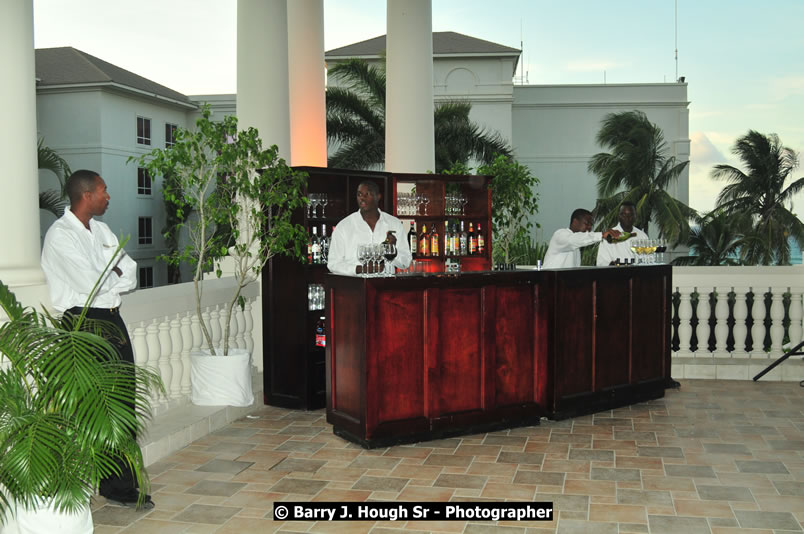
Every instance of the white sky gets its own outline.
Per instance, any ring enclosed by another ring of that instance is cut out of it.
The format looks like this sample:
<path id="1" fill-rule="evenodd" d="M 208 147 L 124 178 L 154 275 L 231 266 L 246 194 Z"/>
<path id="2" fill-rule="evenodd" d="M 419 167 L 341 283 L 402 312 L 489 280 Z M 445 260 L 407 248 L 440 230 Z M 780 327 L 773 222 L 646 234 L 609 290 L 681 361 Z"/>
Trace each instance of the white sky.
<path id="1" fill-rule="evenodd" d="M 714 163 L 740 164 L 729 154 L 735 140 L 750 129 L 779 135 L 784 144 L 801 153 L 804 143 L 804 0 L 678 0 L 678 76 L 686 76 L 690 103 L 691 173 L 690 202 L 695 209 L 711 209 L 722 184 L 707 178 Z M 530 84 L 603 82 L 614 83 L 662 82 L 675 80 L 675 0 L 433 0 L 433 31 L 453 31 L 517 48 L 524 42 L 524 63 Z M 69 0 L 34 0 L 36 48 L 71 46 L 188 95 L 236 92 L 236 0 Z M 332 49 L 386 33 L 384 0 L 325 0 L 325 48 Z M 793 177 L 804 176 L 800 167 Z"/>

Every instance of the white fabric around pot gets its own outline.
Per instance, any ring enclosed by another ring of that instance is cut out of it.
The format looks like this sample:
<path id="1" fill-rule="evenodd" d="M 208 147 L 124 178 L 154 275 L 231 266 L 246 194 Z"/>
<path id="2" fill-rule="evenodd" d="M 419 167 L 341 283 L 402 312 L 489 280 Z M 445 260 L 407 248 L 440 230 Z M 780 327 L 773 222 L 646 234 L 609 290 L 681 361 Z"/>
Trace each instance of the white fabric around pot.
<path id="1" fill-rule="evenodd" d="M 230 348 L 228 356 L 212 356 L 206 351 L 195 351 L 190 354 L 191 370 L 192 402 L 197 405 L 204 406 L 250 406 L 253 402 L 252 384 L 250 368 L 250 354 L 246 349 Z M 218 354 L 222 354 L 222 350 L 218 350 Z"/>
<path id="2" fill-rule="evenodd" d="M 0 529 L 1 534 L 90 534 L 94 532 L 94 527 L 91 512 L 88 505 L 82 508 L 75 513 L 71 514 L 55 511 L 52 502 L 49 505 L 33 510 L 16 507 L 13 517 L 7 517 L 5 524 Z"/>

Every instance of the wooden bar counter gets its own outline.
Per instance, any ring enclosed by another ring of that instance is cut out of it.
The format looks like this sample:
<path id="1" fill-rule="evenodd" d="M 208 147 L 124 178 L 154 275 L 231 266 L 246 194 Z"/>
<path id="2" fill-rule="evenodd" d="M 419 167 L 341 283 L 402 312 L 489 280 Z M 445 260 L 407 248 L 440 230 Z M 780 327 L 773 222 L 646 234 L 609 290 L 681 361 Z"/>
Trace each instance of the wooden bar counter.
<path id="1" fill-rule="evenodd" d="M 671 267 L 664 265 L 633 267 L 411 275 L 382 278 L 328 275 L 326 373 L 327 418 L 337 434 L 369 448 L 506 427 L 537 424 L 541 417 L 559 419 L 661 397 L 670 379 L 670 345 Z"/>

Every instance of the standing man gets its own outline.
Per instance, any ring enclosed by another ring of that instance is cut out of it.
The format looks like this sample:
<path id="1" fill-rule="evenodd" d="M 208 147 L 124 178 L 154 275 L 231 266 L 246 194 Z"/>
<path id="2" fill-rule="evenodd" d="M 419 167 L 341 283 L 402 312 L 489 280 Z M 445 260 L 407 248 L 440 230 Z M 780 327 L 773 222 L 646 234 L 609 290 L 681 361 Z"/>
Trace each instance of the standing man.
<path id="1" fill-rule="evenodd" d="M 640 229 L 633 226 L 635 221 L 636 214 L 634 202 L 626 201 L 621 204 L 618 214 L 618 225 L 613 229 L 623 232 L 627 232 L 631 234 L 630 238 L 622 242 L 609 243 L 603 240 L 599 247 L 597 257 L 597 266 L 604 266 L 613 265 L 617 259 L 624 260 L 636 257 L 630 247 L 630 239 L 648 239 L 647 234 Z"/>
<path id="2" fill-rule="evenodd" d="M 78 170 L 67 179 L 65 189 L 70 200 L 70 206 L 48 231 L 45 238 L 42 255 L 42 267 L 46 276 L 53 306 L 58 312 L 79 316 L 92 290 L 118 246 L 118 239 L 106 224 L 92 218 L 105 214 L 110 198 L 104 180 L 94 171 Z M 88 310 L 87 318 L 106 321 L 118 326 L 123 338 L 108 339 L 118 352 L 122 361 L 134 365 L 133 351 L 125 324 L 120 315 L 121 294 L 136 288 L 136 263 L 122 251 L 114 267 L 106 273 Z M 99 493 L 110 501 L 136 508 L 138 499 L 137 485 L 129 467 L 123 461 L 117 464 L 122 473 L 100 481 Z M 155 506 L 147 495 L 141 507 L 149 509 Z M 130 409 L 135 410 L 132 391 Z"/>
<path id="3" fill-rule="evenodd" d="M 402 221 L 391 215 L 383 212 L 378 207 L 381 197 L 377 183 L 366 181 L 359 184 L 356 197 L 359 210 L 340 221 L 333 232 L 328 255 L 328 268 L 331 272 L 341 274 L 360 274 L 362 270 L 357 255 L 358 245 L 374 243 L 379 244 L 386 240 L 397 245 L 397 256 L 392 261 L 392 265 L 404 269 L 410 265 L 412 257 L 407 238 L 397 239 L 397 236 L 404 236 Z M 392 230 L 396 234 L 389 234 Z"/>
<path id="4" fill-rule="evenodd" d="M 587 210 L 580 208 L 573 211 L 569 228 L 558 229 L 553 235 L 550 241 L 543 265 L 544 268 L 571 268 L 580 267 L 581 261 L 580 248 L 599 242 L 609 236 L 613 238 L 619 237 L 620 231 L 609 229 L 604 232 L 592 232 L 593 221 L 591 213 Z"/>

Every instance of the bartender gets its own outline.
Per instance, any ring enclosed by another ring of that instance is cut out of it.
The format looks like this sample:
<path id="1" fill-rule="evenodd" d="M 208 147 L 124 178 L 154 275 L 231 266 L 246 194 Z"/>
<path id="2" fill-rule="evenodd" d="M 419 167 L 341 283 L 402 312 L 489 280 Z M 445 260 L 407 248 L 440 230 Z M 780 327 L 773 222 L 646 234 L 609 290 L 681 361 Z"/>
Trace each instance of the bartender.
<path id="1" fill-rule="evenodd" d="M 377 244 L 387 242 L 397 245 L 397 255 L 391 262 L 392 266 L 404 269 L 410 265 L 412 258 L 407 239 L 396 239 L 404 233 L 402 221 L 391 215 L 382 211 L 378 208 L 381 197 L 377 183 L 365 181 L 359 184 L 356 197 L 359 210 L 340 221 L 333 232 L 328 255 L 328 268 L 331 272 L 339 274 L 362 274 L 361 264 L 358 260 L 358 246 L 364 244 Z"/>
<path id="2" fill-rule="evenodd" d="M 619 260 L 624 262 L 627 260 L 634 259 L 635 255 L 631 249 L 630 239 L 648 239 L 647 233 L 634 226 L 636 215 L 634 202 L 626 201 L 621 204 L 618 214 L 618 225 L 613 229 L 623 232 L 629 233 L 630 236 L 628 240 L 609 243 L 605 241 L 601 242 L 598 250 L 597 259 L 597 266 L 603 266 L 613 265 Z"/>
<path id="3" fill-rule="evenodd" d="M 592 232 L 593 221 L 591 212 L 582 208 L 577 208 L 571 215 L 570 226 L 556 231 L 553 235 L 548 246 L 543 266 L 545 269 L 558 268 L 576 268 L 581 266 L 581 259 L 580 248 L 597 243 L 609 237 L 617 239 L 620 235 L 619 230 L 609 229 L 603 232 Z"/>

